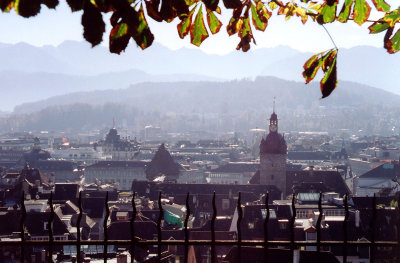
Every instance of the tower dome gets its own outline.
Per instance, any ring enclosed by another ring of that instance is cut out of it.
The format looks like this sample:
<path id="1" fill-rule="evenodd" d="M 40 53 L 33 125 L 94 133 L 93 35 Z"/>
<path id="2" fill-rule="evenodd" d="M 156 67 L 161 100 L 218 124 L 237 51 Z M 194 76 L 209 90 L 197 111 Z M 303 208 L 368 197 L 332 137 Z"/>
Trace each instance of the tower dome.
<path id="1" fill-rule="evenodd" d="M 269 131 L 270 131 L 266 138 L 263 138 L 260 144 L 260 154 L 270 153 L 275 154 L 286 154 L 287 152 L 287 145 L 283 135 L 278 133 L 278 120 L 277 115 L 274 111 L 270 116 Z"/>

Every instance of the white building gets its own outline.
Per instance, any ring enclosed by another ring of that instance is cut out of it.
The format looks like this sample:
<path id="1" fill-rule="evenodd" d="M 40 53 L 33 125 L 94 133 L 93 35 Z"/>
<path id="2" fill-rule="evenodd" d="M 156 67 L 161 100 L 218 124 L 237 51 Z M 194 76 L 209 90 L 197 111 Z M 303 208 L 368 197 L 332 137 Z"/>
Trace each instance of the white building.
<path id="1" fill-rule="evenodd" d="M 147 161 L 102 161 L 97 163 L 90 166 L 86 167 L 84 175 L 86 183 L 119 183 L 119 190 L 130 190 L 134 180 L 141 181 L 147 181 L 145 172 L 146 166 L 149 162 Z"/>

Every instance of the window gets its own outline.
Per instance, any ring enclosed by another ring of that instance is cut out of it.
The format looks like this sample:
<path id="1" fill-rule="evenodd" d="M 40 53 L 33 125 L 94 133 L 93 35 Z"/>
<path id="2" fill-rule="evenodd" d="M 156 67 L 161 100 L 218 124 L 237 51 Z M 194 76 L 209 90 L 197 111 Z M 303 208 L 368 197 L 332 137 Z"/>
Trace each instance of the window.
<path id="1" fill-rule="evenodd" d="M 228 199 L 222 199 L 222 209 L 224 210 L 228 210 L 230 206 L 230 200 Z"/>
<path id="2" fill-rule="evenodd" d="M 271 177 L 271 180 L 274 180 L 274 175 L 272 173 Z"/>

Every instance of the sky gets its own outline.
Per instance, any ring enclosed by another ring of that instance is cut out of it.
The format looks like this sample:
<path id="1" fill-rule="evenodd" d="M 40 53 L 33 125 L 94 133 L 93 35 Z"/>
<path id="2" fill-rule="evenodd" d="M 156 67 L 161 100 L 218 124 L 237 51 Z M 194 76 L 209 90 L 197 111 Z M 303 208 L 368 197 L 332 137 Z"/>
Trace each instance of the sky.
<path id="1" fill-rule="evenodd" d="M 25 42 L 35 46 L 52 45 L 56 46 L 66 40 L 83 41 L 81 21 L 81 12 L 71 12 L 65 1 L 61 1 L 56 10 L 49 10 L 43 4 L 41 12 L 35 17 L 27 19 L 16 15 L 14 11 L 10 13 L 0 13 L 0 43 L 12 43 Z M 298 17 L 293 17 L 287 22 L 283 16 L 275 16 L 270 19 L 269 24 L 265 32 L 253 31 L 257 44 L 254 48 L 273 47 L 281 45 L 289 46 L 300 51 L 319 52 L 333 47 L 331 40 L 323 28 L 317 24 L 312 22 L 303 25 Z M 377 35 L 368 35 L 368 25 L 359 26 L 351 22 L 346 24 L 336 23 L 325 25 L 339 48 L 348 48 L 361 45 L 366 45 L 378 47 L 383 47 L 383 34 Z M 210 36 L 202 45 L 200 49 L 207 53 L 216 54 L 225 54 L 234 51 L 240 39 L 235 35 L 229 37 L 226 31 L 226 25 L 232 11 L 224 10 L 219 18 L 223 22 L 223 26 L 218 34 Z M 150 27 L 155 37 L 155 41 L 172 49 L 178 49 L 183 47 L 198 48 L 189 43 L 189 36 L 183 40 L 179 38 L 176 27 L 179 20 L 175 19 L 172 23 L 160 23 L 148 20 Z M 108 15 L 104 17 L 107 26 L 107 34 L 110 30 Z M 102 45 L 108 45 L 108 36 L 104 35 Z M 394 0 L 389 2 L 399 2 Z M 377 15 L 372 13 L 372 17 Z"/>

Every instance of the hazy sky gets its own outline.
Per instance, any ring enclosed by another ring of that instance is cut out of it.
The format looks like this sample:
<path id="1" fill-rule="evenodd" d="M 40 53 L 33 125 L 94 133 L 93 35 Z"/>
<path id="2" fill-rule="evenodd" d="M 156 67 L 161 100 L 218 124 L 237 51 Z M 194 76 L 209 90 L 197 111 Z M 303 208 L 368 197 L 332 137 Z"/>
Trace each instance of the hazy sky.
<path id="1" fill-rule="evenodd" d="M 63 0 L 56 10 L 50 10 L 43 6 L 41 12 L 38 16 L 27 19 L 20 17 L 14 13 L 0 13 L 0 42 L 9 43 L 26 42 L 36 46 L 49 45 L 57 45 L 66 40 L 82 40 L 81 12 L 72 13 Z M 267 47 L 273 47 L 279 45 L 286 45 L 298 50 L 316 52 L 328 49 L 333 46 L 328 36 L 322 27 L 310 21 L 304 26 L 296 16 L 287 21 L 281 16 L 271 19 L 265 32 L 254 32 L 257 44 L 254 48 Z M 359 45 L 368 45 L 382 47 L 383 35 L 368 35 L 368 24 L 361 27 L 351 22 L 347 24 L 337 23 L 326 25 L 338 47 L 351 47 Z M 201 49 L 208 53 L 223 54 L 234 51 L 239 39 L 236 35 L 229 37 L 226 32 L 226 25 L 232 11 L 223 10 L 223 14 L 220 18 L 224 24 L 219 33 L 208 38 L 203 44 Z M 197 48 L 189 43 L 189 35 L 185 40 L 181 40 L 177 34 L 176 25 L 179 20 L 177 19 L 171 23 L 159 23 L 150 21 L 151 29 L 155 36 L 156 41 L 172 49 L 177 49 L 181 47 Z M 108 37 L 106 34 L 103 39 L 103 45 L 108 45 Z M 108 16 L 104 18 L 108 27 L 106 32 L 110 32 Z M 399 1 L 388 1 L 393 3 Z M 135 45 L 131 40 L 130 44 Z"/>

